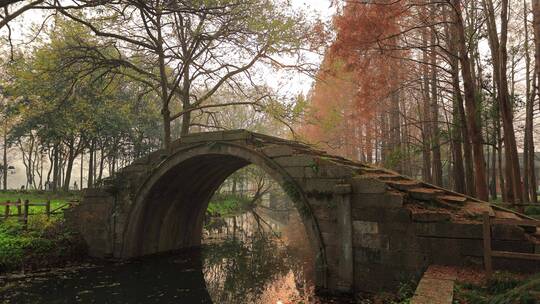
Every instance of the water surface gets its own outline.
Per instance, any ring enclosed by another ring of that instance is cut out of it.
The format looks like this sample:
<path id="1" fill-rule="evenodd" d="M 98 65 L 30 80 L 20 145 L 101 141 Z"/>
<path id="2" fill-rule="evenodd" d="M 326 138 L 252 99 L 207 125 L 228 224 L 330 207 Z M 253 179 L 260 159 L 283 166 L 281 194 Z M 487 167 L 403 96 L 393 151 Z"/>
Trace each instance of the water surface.
<path id="1" fill-rule="evenodd" d="M 121 263 L 101 263 L 87 267 L 64 269 L 32 275 L 24 278 L 10 279 L 4 287 L 0 287 L 0 297 L 2 303 L 226 303 L 276 303 L 280 300 L 285 301 L 292 298 L 308 300 L 312 291 L 308 269 L 311 262 L 305 255 L 305 237 L 298 233 L 300 227 L 291 227 L 283 229 L 283 223 L 269 218 L 260 218 L 248 213 L 237 217 L 222 219 L 213 219 L 204 234 L 204 245 L 200 248 L 158 255 Z M 298 246 L 291 246 L 292 242 Z"/>

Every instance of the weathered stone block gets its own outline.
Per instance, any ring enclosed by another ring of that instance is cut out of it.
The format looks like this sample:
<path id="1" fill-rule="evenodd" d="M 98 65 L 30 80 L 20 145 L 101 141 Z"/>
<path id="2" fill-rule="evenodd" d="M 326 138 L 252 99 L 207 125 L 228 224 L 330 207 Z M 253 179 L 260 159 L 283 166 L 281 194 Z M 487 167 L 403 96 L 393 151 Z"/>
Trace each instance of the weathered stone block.
<path id="1" fill-rule="evenodd" d="M 231 130 L 227 131 L 223 131 L 222 135 L 222 139 L 225 140 L 249 140 L 253 138 L 253 134 L 250 132 L 246 130 Z"/>
<path id="2" fill-rule="evenodd" d="M 353 228 L 354 234 L 352 235 L 361 234 L 378 234 L 379 232 L 379 225 L 377 222 L 363 221 L 355 221 L 357 220 L 353 221 Z"/>
<path id="3" fill-rule="evenodd" d="M 356 263 L 380 263 L 381 261 L 381 250 L 379 249 L 365 247 L 367 248 L 362 248 L 356 247 L 354 250 L 354 259 Z"/>
<path id="4" fill-rule="evenodd" d="M 390 250 L 403 250 L 420 251 L 422 248 L 419 243 L 418 237 L 414 233 L 414 231 L 406 231 L 402 232 L 400 231 L 396 232 L 396 231 L 387 232 L 383 225 L 381 230 L 388 236 L 389 240 Z"/>
<path id="5" fill-rule="evenodd" d="M 339 244 L 339 236 L 334 232 L 328 233 L 330 232 L 321 232 L 321 234 L 323 241 L 326 246 L 338 246 Z"/>
<path id="6" fill-rule="evenodd" d="M 409 190 L 408 192 L 411 197 L 415 199 L 426 201 L 430 201 L 434 199 L 439 195 L 444 193 L 444 191 L 437 189 L 424 187 L 420 187 L 418 188 L 414 188 Z"/>
<path id="7" fill-rule="evenodd" d="M 267 156 L 272 158 L 276 157 L 289 156 L 295 154 L 295 151 L 292 147 L 284 145 L 271 145 L 273 146 L 268 146 L 261 149 L 261 152 Z"/>
<path id="8" fill-rule="evenodd" d="M 301 178 L 301 179 L 309 177 L 310 176 L 306 176 L 305 171 L 306 168 L 304 167 L 287 167 L 285 169 L 289 175 L 290 175 L 295 178 Z"/>
<path id="9" fill-rule="evenodd" d="M 335 164 L 333 165 L 324 165 L 313 168 L 306 168 L 306 171 L 311 171 L 314 176 L 334 178 L 347 178 L 355 175 L 355 171 L 351 167 L 339 164 Z"/>
<path id="10" fill-rule="evenodd" d="M 466 257 L 471 256 L 475 256 L 479 257 L 483 256 L 483 245 L 482 240 L 468 239 L 442 238 L 434 237 L 428 237 L 419 239 L 422 249 L 429 253 L 430 259 L 432 263 L 440 265 L 452 265 L 463 266 L 467 265 Z"/>
<path id="11" fill-rule="evenodd" d="M 294 155 L 292 156 L 278 157 L 273 160 L 283 167 L 305 167 L 316 166 L 315 158 L 313 156 L 305 155 Z"/>
<path id="12" fill-rule="evenodd" d="M 325 205 L 310 205 L 312 206 L 312 210 L 316 218 L 319 220 L 335 221 L 336 219 L 336 209 Z"/>
<path id="13" fill-rule="evenodd" d="M 354 234 L 354 247 L 361 247 L 375 249 L 389 249 L 389 241 L 387 236 L 380 234 L 371 234 Z"/>
<path id="14" fill-rule="evenodd" d="M 350 184 L 338 184 L 334 185 L 334 193 L 342 195 L 351 193 L 352 192 L 352 188 Z"/>
<path id="15" fill-rule="evenodd" d="M 181 143 L 183 144 L 187 144 L 203 142 L 210 141 L 218 141 L 222 140 L 222 134 L 218 132 L 216 133 L 212 132 L 212 134 L 204 134 L 204 136 L 197 134 L 196 133 L 185 136 L 181 139 Z"/>
<path id="16" fill-rule="evenodd" d="M 398 208 L 403 206 L 403 195 L 399 194 L 389 193 L 372 193 L 360 194 L 356 193 L 351 197 L 351 201 L 353 208 L 373 207 L 388 208 Z"/>
<path id="17" fill-rule="evenodd" d="M 503 251 L 507 251 L 527 253 L 535 253 L 535 246 L 536 245 L 531 242 L 525 242 L 521 240 L 500 240 L 494 239 L 496 240 L 492 240 L 492 250 Z"/>
<path id="18" fill-rule="evenodd" d="M 320 193 L 312 192 L 310 193 L 306 193 L 306 195 L 308 199 L 311 206 L 320 206 L 330 208 L 336 208 L 337 206 L 336 200 L 334 198 L 333 193 Z"/>
<path id="19" fill-rule="evenodd" d="M 436 223 L 413 223 L 417 236 L 428 236 L 448 238 L 481 239 L 482 237 L 482 224 L 468 224 L 448 222 L 440 222 Z"/>
<path id="20" fill-rule="evenodd" d="M 416 222 L 440 222 L 449 221 L 451 217 L 449 213 L 439 212 L 431 212 L 427 211 L 427 212 L 416 213 L 412 213 L 412 220 Z"/>
<path id="21" fill-rule="evenodd" d="M 329 220 L 325 220 L 319 219 L 318 221 L 319 229 L 323 232 L 337 234 L 337 221 Z"/>
<path id="22" fill-rule="evenodd" d="M 411 300 L 411 304 L 452 304 L 453 300 L 454 282 L 455 278 L 452 279 L 440 278 L 423 277 L 420 282 L 415 292 L 414 296 Z"/>
<path id="23" fill-rule="evenodd" d="M 353 193 L 361 193 L 363 194 L 374 193 L 374 194 L 386 192 L 386 184 L 376 179 L 372 178 L 365 177 L 360 175 L 361 176 L 356 176 L 352 178 L 350 182 L 353 188 Z"/>
<path id="24" fill-rule="evenodd" d="M 399 250 L 381 250 L 381 263 L 391 266 L 413 268 L 419 269 L 424 267 L 429 264 L 429 260 L 428 255 L 425 251 L 410 249 L 403 249 Z"/>
<path id="25" fill-rule="evenodd" d="M 505 240 L 525 240 L 525 238 L 524 229 L 520 227 L 516 226 L 506 225 L 493 225 L 492 228 L 492 239 Z"/>
<path id="26" fill-rule="evenodd" d="M 313 179 L 307 179 L 302 181 L 301 184 L 304 191 L 309 192 L 317 192 L 330 193 L 334 193 L 335 188 L 336 184 L 339 184 L 343 181 L 339 179 L 317 179 L 311 178 Z"/>
<path id="27" fill-rule="evenodd" d="M 379 222 L 383 225 L 392 224 L 392 225 L 400 223 L 399 226 L 402 227 L 407 227 L 404 223 L 411 223 L 411 213 L 409 209 L 403 208 L 385 208 L 378 206 L 370 206 L 361 208 L 355 207 L 352 210 L 352 215 L 354 220 L 359 220 Z"/>

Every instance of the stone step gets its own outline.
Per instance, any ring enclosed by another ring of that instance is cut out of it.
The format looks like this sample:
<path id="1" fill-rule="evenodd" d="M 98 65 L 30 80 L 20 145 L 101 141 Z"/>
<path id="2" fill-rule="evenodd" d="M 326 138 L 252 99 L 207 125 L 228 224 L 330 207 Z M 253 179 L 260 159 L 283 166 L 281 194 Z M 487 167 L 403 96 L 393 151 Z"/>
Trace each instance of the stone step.
<path id="1" fill-rule="evenodd" d="M 437 196 L 444 193 L 444 191 L 439 189 L 420 187 L 422 188 L 413 188 L 408 190 L 409 195 L 413 198 L 416 199 L 424 201 L 431 201 L 437 198 Z"/>
<path id="2" fill-rule="evenodd" d="M 486 211 L 491 217 L 495 217 L 495 213 L 488 203 L 476 202 L 471 201 L 467 201 L 464 205 L 462 209 L 462 212 L 467 216 L 475 218 L 480 218 Z"/>
<path id="3" fill-rule="evenodd" d="M 424 274 L 418 285 L 414 295 L 409 304 L 453 304 L 454 283 L 456 279 L 455 271 L 451 270 L 447 270 L 442 267 L 434 266 L 430 266 Z"/>
<path id="4" fill-rule="evenodd" d="M 463 204 L 467 201 L 467 198 L 463 196 L 449 195 L 442 195 L 437 197 L 439 199 L 449 203 L 453 203 L 462 205 Z"/>
<path id="5" fill-rule="evenodd" d="M 404 178 L 398 175 L 396 175 L 388 173 L 376 173 L 370 172 L 362 175 L 365 176 L 378 179 L 384 181 L 398 181 L 405 180 Z"/>
<path id="6" fill-rule="evenodd" d="M 402 180 L 398 181 L 385 181 L 386 184 L 391 187 L 402 191 L 407 191 L 411 189 L 416 188 L 421 186 L 421 183 L 417 181 L 411 180 Z"/>

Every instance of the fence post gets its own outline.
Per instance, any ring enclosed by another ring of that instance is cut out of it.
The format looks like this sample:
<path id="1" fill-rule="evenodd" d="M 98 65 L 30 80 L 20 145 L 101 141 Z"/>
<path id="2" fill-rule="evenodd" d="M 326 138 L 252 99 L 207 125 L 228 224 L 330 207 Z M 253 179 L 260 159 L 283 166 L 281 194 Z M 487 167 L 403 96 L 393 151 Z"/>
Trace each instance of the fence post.
<path id="1" fill-rule="evenodd" d="M 491 237 L 491 224 L 490 217 L 488 212 L 483 212 L 483 239 L 484 263 L 486 275 L 487 280 L 491 279 L 492 274 L 493 270 L 492 265 L 492 260 Z"/>
<path id="2" fill-rule="evenodd" d="M 50 200 L 47 200 L 46 205 L 46 213 L 48 220 L 50 217 L 50 208 L 51 204 Z"/>
<path id="3" fill-rule="evenodd" d="M 5 206 L 5 213 L 4 215 L 6 219 L 9 217 L 10 209 L 10 200 L 8 200 Z"/>
<path id="4" fill-rule="evenodd" d="M 21 210 L 21 206 L 22 204 L 21 199 L 18 199 L 17 202 L 17 214 L 20 221 L 21 213 L 22 213 Z"/>
<path id="5" fill-rule="evenodd" d="M 23 225 L 24 229 L 27 229 L 28 222 L 29 204 L 29 200 L 24 200 L 23 219 Z"/>

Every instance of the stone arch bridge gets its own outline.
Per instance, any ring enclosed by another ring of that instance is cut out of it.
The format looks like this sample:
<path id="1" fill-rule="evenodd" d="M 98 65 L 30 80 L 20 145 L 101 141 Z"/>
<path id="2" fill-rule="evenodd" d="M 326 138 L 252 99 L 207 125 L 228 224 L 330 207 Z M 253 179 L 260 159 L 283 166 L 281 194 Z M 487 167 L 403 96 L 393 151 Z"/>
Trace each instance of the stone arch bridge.
<path id="1" fill-rule="evenodd" d="M 241 130 L 192 134 L 173 143 L 169 151 L 160 150 L 136 161 L 121 170 L 100 189 L 85 189 L 80 205 L 66 212 L 66 220 L 81 233 L 88 245 L 91 256 L 128 258 L 191 247 L 200 245 L 204 213 L 214 192 L 230 174 L 249 164 L 256 164 L 277 181 L 294 202 L 302 217 L 316 260 L 316 285 L 321 290 L 348 292 L 395 289 L 401 281 L 417 277 L 431 264 L 456 265 L 482 265 L 482 234 L 481 215 L 486 211 L 493 217 L 523 218 L 523 216 L 490 205 L 472 198 L 401 176 L 395 172 L 366 165 L 328 154 L 305 144 Z M 493 228 L 493 249 L 533 253 L 540 251 L 540 233 L 530 227 L 502 226 Z M 502 267 L 540 268 L 538 264 L 496 258 L 495 266 Z"/>

